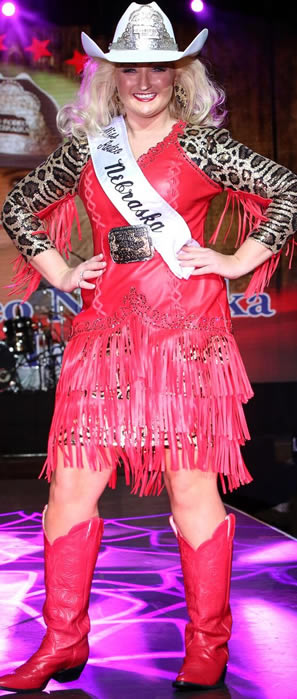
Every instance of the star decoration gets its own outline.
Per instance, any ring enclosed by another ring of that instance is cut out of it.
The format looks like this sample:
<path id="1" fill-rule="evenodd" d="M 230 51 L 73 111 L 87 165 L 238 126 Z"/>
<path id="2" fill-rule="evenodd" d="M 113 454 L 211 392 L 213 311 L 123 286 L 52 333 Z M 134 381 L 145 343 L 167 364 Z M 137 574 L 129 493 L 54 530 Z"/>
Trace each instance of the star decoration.
<path id="1" fill-rule="evenodd" d="M 4 45 L 4 40 L 6 36 L 6 34 L 1 34 L 0 37 L 0 50 L 6 50 L 8 47 Z"/>
<path id="2" fill-rule="evenodd" d="M 51 39 L 49 39 L 42 41 L 39 40 L 35 37 L 33 37 L 31 45 L 25 48 L 26 51 L 28 51 L 32 52 L 34 61 L 36 61 L 45 56 L 50 56 L 53 54 L 52 53 L 48 51 L 47 46 L 50 40 Z"/>
<path id="3" fill-rule="evenodd" d="M 77 50 L 75 48 L 72 58 L 65 61 L 65 63 L 72 65 L 75 67 L 75 71 L 78 75 L 83 70 L 87 57 L 86 55 L 81 53 Z"/>

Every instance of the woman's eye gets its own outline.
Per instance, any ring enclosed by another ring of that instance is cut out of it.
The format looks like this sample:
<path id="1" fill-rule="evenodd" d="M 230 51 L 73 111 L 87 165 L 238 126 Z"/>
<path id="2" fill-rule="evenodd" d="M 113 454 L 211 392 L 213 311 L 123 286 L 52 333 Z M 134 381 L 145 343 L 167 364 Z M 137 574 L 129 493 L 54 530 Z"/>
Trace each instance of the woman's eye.
<path id="1" fill-rule="evenodd" d="M 153 69 L 154 71 L 159 72 L 165 72 L 167 69 L 167 67 L 161 66 L 154 66 Z"/>
<path id="2" fill-rule="evenodd" d="M 126 68 L 122 69 L 122 72 L 125 73 L 132 73 L 136 72 L 136 69 L 134 68 Z"/>

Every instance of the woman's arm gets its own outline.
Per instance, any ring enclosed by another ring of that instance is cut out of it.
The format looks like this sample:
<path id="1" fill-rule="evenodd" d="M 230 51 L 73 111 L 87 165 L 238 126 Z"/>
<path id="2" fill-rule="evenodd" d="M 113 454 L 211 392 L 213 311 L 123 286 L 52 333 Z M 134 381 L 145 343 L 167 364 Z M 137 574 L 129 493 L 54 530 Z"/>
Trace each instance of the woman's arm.
<path id="1" fill-rule="evenodd" d="M 94 280 L 103 273 L 105 266 L 102 255 L 95 256 L 72 268 L 67 263 L 56 247 L 55 242 L 61 253 L 66 251 L 71 226 L 70 221 L 75 211 L 73 200 L 78 188 L 81 173 L 90 156 L 87 141 L 80 141 L 74 138 L 58 148 L 47 160 L 21 180 L 9 194 L 5 201 L 2 213 L 3 226 L 21 254 L 25 264 L 24 275 L 19 282 L 23 285 L 33 277 L 33 287 L 28 289 L 28 293 L 37 287 L 41 274 L 52 286 L 71 293 L 77 287 L 88 289 L 94 288 L 95 284 L 89 280 Z M 44 216 L 52 216 L 61 204 L 65 209 L 61 215 L 60 230 L 57 234 L 57 219 L 47 233 L 42 220 Z M 29 267 L 29 278 L 25 273 Z M 18 284 L 18 272 L 15 283 Z"/>
<path id="2" fill-rule="evenodd" d="M 297 228 L 297 176 L 286 168 L 254 152 L 246 146 L 234 140 L 226 129 L 217 129 L 213 127 L 187 127 L 180 142 L 188 157 L 211 179 L 228 192 L 228 197 L 242 204 L 245 214 L 241 220 L 245 222 L 245 229 L 246 240 L 233 255 L 222 254 L 210 248 L 200 248 L 185 246 L 178 256 L 183 266 L 195 266 L 194 275 L 216 273 L 230 279 L 235 279 L 261 267 L 261 275 L 255 285 L 260 288 L 267 282 L 276 266 L 281 249 L 291 239 Z M 253 206 L 258 223 L 254 230 L 250 230 L 247 225 L 251 219 Z M 269 261 L 274 255 L 276 265 L 271 259 L 272 266 Z M 212 242 L 217 240 L 214 234 Z"/>
<path id="3" fill-rule="evenodd" d="M 50 215 L 58 205 L 74 198 L 77 191 L 82 170 L 88 160 L 89 154 L 87 141 L 83 141 L 73 138 L 62 145 L 34 170 L 22 179 L 8 195 L 4 203 L 1 216 L 4 228 L 25 260 L 29 261 L 44 251 L 55 248 L 54 242 L 47 233 L 46 228 L 42 220 L 45 213 Z M 64 229 L 67 224 L 65 220 Z"/>
<path id="4" fill-rule="evenodd" d="M 291 236 L 297 231 L 297 175 L 281 165 L 253 151 L 243 144 L 234 140 L 225 128 L 205 127 L 194 127 L 189 124 L 180 140 L 180 144 L 188 157 L 212 180 L 230 193 L 245 207 L 245 201 L 249 199 L 259 207 L 267 202 L 267 207 L 260 223 L 254 231 L 247 230 L 246 235 L 268 248 L 274 254 L 279 252 Z"/>

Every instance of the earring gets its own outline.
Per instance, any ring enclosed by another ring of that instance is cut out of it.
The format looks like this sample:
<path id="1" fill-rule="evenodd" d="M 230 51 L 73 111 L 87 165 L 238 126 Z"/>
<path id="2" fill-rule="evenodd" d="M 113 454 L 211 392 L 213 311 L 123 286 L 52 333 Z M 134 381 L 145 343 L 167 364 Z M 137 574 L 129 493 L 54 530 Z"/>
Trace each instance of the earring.
<path id="1" fill-rule="evenodd" d="M 178 104 L 181 109 L 186 109 L 188 104 L 187 94 L 186 93 L 185 89 L 179 83 L 175 83 L 174 87 L 175 97 L 176 100 Z"/>

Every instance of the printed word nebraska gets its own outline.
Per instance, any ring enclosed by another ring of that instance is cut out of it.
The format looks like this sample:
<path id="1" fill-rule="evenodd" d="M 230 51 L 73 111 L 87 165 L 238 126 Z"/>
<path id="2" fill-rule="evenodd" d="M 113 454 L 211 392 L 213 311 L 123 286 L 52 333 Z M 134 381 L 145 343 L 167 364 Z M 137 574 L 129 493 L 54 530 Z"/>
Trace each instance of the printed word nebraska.
<path id="1" fill-rule="evenodd" d="M 161 221 L 155 221 L 162 216 L 161 212 L 150 213 L 148 209 L 143 208 L 143 203 L 134 198 L 133 192 L 134 182 L 129 180 L 124 180 L 124 176 L 121 173 L 125 171 L 125 166 L 121 160 L 119 159 L 117 163 L 105 167 L 108 176 L 116 192 L 120 194 L 123 201 L 128 202 L 127 205 L 130 210 L 135 210 L 135 215 L 152 229 L 153 232 L 158 231 L 165 227 Z"/>

